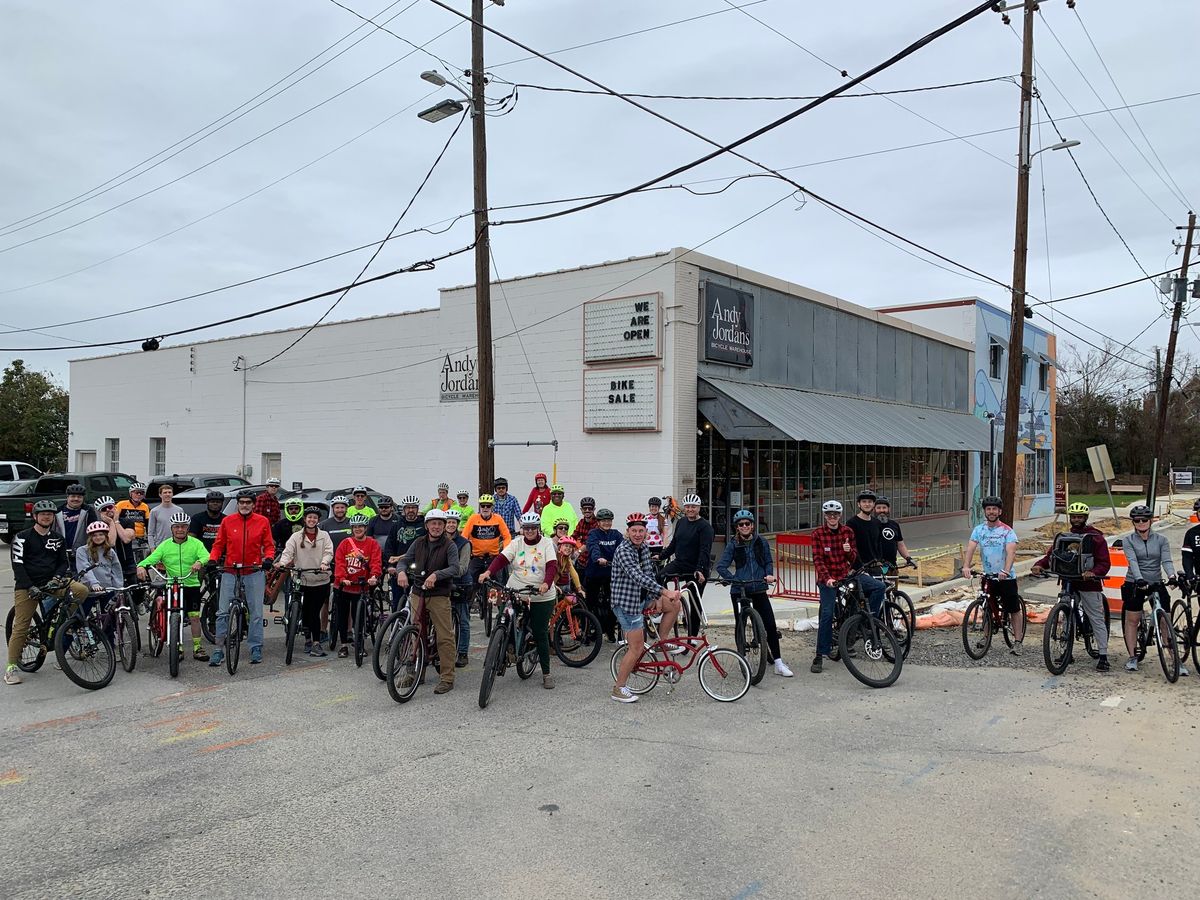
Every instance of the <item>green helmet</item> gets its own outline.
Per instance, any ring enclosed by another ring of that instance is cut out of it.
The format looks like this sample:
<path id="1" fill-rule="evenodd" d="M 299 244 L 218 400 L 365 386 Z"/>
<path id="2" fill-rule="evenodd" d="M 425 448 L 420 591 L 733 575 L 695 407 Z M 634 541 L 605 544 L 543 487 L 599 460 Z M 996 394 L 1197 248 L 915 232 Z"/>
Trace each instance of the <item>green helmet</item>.
<path id="1" fill-rule="evenodd" d="M 288 498 L 284 501 L 283 510 L 285 518 L 291 522 L 296 522 L 302 520 L 304 513 L 304 507 L 303 500 L 298 496 Z"/>
<path id="2" fill-rule="evenodd" d="M 58 513 L 58 507 L 52 500 L 46 499 L 37 501 L 33 506 L 32 513 L 36 514 L 44 512 Z"/>

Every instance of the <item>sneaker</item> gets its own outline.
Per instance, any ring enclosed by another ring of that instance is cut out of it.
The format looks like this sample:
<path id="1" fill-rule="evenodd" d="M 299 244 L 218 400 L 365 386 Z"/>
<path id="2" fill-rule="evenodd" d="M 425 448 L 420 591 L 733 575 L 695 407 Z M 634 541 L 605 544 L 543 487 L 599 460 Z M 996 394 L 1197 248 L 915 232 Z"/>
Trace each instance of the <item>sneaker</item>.
<path id="1" fill-rule="evenodd" d="M 219 667 L 223 662 L 224 658 L 223 651 L 218 649 L 214 651 L 210 658 L 209 665 L 211 667 Z"/>
<path id="2" fill-rule="evenodd" d="M 821 673 L 823 669 L 823 664 L 821 655 L 817 655 L 810 667 L 810 672 L 815 673 Z"/>
<path id="3" fill-rule="evenodd" d="M 199 661 L 205 661 L 209 660 L 209 655 L 203 647 L 198 647 L 193 649 L 193 659 Z"/>
<path id="4" fill-rule="evenodd" d="M 468 655 L 465 653 L 459 653 L 455 663 L 455 668 L 465 668 L 468 664 Z"/>
<path id="5" fill-rule="evenodd" d="M 310 657 L 318 658 L 328 656 L 321 642 L 313 642 L 309 651 Z"/>
<path id="6" fill-rule="evenodd" d="M 1101 656 L 1098 661 L 1096 667 L 1098 671 L 1105 672 L 1110 671 L 1111 667 L 1109 662 L 1107 656 Z"/>
<path id="7" fill-rule="evenodd" d="M 790 668 L 784 663 L 782 659 L 776 659 L 774 662 L 774 670 L 777 675 L 788 678 L 793 677 L 794 674 Z"/>
<path id="8" fill-rule="evenodd" d="M 629 703 L 633 703 L 638 702 L 638 697 L 629 690 L 627 686 L 618 687 L 614 685 L 610 697 L 614 702 Z"/>
<path id="9" fill-rule="evenodd" d="M 1130 657 L 1125 665 L 1125 670 L 1127 671 L 1134 672 L 1138 670 L 1138 665 L 1137 661 L 1135 657 Z"/>
<path id="10" fill-rule="evenodd" d="M 453 689 L 453 683 L 441 679 L 435 687 L 433 691 L 434 694 L 445 694 Z"/>
<path id="11" fill-rule="evenodd" d="M 404 675 L 400 682 L 399 686 L 401 690 L 407 690 L 412 688 L 415 682 L 414 674 L 410 673 Z"/>
<path id="12" fill-rule="evenodd" d="M 312 640 L 306 640 L 304 646 L 304 653 L 309 654 L 312 649 Z"/>
<path id="13" fill-rule="evenodd" d="M 543 689 L 554 689 L 555 685 L 553 678 L 550 674 L 543 674 Z"/>
<path id="14" fill-rule="evenodd" d="M 262 653 L 261 649 L 256 649 L 251 651 L 250 658 L 250 664 L 255 665 L 262 663 Z"/>
<path id="15" fill-rule="evenodd" d="M 338 658 L 347 658 L 349 654 L 349 648 L 346 644 L 342 644 L 339 648 L 337 652 Z"/>
<path id="16" fill-rule="evenodd" d="M 677 644 L 672 644 L 667 648 L 667 652 L 672 655 L 677 655 L 689 652 L 689 647 Z"/>
<path id="17" fill-rule="evenodd" d="M 1010 654 L 1014 656 L 1020 656 L 1022 652 L 1022 641 L 1015 641 L 1010 649 Z"/>
<path id="18" fill-rule="evenodd" d="M 1181 664 L 1179 668 L 1179 676 L 1183 677 L 1190 675 L 1186 666 Z"/>
<path id="19" fill-rule="evenodd" d="M 4 683 L 10 685 L 22 684 L 23 680 L 20 675 L 18 667 L 15 665 L 8 665 L 5 671 L 4 678 Z"/>

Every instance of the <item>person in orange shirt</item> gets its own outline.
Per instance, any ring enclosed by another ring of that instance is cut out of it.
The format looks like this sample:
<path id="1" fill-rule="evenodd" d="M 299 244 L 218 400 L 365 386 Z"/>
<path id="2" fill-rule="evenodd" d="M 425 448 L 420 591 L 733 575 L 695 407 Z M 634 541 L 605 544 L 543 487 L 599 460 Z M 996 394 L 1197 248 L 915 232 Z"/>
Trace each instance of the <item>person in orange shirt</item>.
<path id="1" fill-rule="evenodd" d="M 471 556 L 468 574 L 472 584 L 476 584 L 479 574 L 488 568 L 492 560 L 512 539 L 511 532 L 501 517 L 494 513 L 495 500 L 492 494 L 484 494 L 479 497 L 479 510 L 468 518 L 461 531 L 461 535 L 471 543 Z"/>

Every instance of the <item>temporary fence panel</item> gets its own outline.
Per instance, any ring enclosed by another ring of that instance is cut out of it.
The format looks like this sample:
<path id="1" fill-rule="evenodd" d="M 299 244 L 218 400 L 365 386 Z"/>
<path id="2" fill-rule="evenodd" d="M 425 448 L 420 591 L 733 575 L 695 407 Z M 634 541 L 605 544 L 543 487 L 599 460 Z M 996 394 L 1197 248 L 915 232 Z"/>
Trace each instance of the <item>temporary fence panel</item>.
<path id="1" fill-rule="evenodd" d="M 812 552 L 812 536 L 808 533 L 801 534 L 780 534 L 776 536 L 775 559 L 775 572 L 776 580 L 774 596 L 802 600 L 813 600 L 819 598 Z"/>

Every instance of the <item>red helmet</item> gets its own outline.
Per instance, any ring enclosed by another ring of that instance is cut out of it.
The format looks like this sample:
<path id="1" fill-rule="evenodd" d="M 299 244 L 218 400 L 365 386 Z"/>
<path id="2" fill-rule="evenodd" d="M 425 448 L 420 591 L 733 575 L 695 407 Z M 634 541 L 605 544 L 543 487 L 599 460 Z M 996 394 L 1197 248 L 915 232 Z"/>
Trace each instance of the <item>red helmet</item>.
<path id="1" fill-rule="evenodd" d="M 646 521 L 646 516 L 640 512 L 633 512 L 628 515 L 627 520 L 627 527 L 635 525 L 645 525 Z"/>
<path id="2" fill-rule="evenodd" d="M 539 472 L 535 474 L 535 481 L 538 479 L 547 480 L 547 474 Z"/>
<path id="3" fill-rule="evenodd" d="M 577 548 L 579 545 L 577 540 L 570 536 L 565 536 L 558 541 L 558 547 L 561 548 L 565 546 Z"/>

